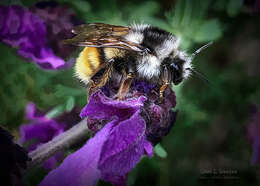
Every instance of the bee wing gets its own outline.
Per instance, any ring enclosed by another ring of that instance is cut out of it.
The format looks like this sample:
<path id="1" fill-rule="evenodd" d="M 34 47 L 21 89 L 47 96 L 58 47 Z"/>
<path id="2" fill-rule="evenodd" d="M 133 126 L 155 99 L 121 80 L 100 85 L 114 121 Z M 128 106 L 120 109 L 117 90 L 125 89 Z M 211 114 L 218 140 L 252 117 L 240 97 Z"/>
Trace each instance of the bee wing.
<path id="1" fill-rule="evenodd" d="M 125 36 L 132 29 L 129 27 L 112 25 L 100 23 L 93 23 L 91 24 L 80 25 L 76 27 L 72 30 L 72 32 L 77 35 L 76 36 L 70 39 L 64 40 L 64 44 L 70 44 L 79 46 L 98 47 L 96 48 L 103 47 L 118 48 L 136 51 L 139 52 L 143 52 L 147 49 L 146 48 L 136 43 L 125 40 L 123 36 Z"/>

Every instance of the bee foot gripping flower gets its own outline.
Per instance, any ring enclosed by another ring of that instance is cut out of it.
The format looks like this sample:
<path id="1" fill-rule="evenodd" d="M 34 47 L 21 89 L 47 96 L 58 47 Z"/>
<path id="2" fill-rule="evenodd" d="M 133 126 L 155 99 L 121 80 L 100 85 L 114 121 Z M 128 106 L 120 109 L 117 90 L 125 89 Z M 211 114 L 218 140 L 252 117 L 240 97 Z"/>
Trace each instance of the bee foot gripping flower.
<path id="1" fill-rule="evenodd" d="M 125 185 L 126 181 L 127 175 L 136 165 L 140 160 L 143 155 L 148 155 L 150 158 L 153 154 L 153 145 L 159 142 L 163 136 L 167 135 L 175 120 L 176 113 L 170 110 L 176 105 L 174 92 L 169 88 L 166 92 L 164 103 L 158 103 L 159 96 L 151 90 L 155 87 L 143 82 L 135 82 L 126 97 L 124 101 L 113 99 L 117 90 L 113 88 L 114 83 L 109 84 L 105 87 L 95 93 L 90 97 L 89 102 L 81 112 L 81 118 L 88 117 L 89 125 L 94 132 L 97 132 L 94 137 L 89 140 L 81 149 L 68 156 L 59 167 L 49 173 L 39 186 L 51 185 L 49 186 L 64 185 L 91 186 L 96 184 L 99 179 L 111 182 L 115 185 Z"/>

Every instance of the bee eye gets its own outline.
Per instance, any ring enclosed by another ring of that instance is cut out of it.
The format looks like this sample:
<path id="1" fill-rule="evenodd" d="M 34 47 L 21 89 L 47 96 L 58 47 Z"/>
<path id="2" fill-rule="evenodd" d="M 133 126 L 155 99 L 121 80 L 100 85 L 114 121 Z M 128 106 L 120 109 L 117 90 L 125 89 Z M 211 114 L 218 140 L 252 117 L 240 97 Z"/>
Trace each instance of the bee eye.
<path id="1" fill-rule="evenodd" d="M 174 63 L 173 62 L 170 66 L 175 70 L 178 71 L 179 69 L 178 65 L 177 65 Z"/>
<path id="2" fill-rule="evenodd" d="M 170 65 L 171 69 L 172 67 L 172 72 L 173 82 L 176 86 L 177 85 L 182 81 L 182 74 L 181 69 L 179 65 L 180 64 L 172 63 Z"/>

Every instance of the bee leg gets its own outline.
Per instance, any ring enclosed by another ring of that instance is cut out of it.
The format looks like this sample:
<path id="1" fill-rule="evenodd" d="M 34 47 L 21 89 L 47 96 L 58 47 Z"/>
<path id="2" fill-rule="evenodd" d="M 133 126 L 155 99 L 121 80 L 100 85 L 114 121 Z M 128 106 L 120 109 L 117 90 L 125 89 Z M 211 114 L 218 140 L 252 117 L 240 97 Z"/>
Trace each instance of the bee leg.
<path id="1" fill-rule="evenodd" d="M 89 84 L 87 92 L 88 96 L 91 96 L 93 93 L 94 92 L 97 90 L 96 87 L 97 86 L 95 82 L 92 80 L 91 80 Z"/>
<path id="2" fill-rule="evenodd" d="M 168 86 L 170 84 L 166 81 L 164 81 L 162 86 L 160 88 L 160 102 L 164 101 L 163 100 L 163 96 L 164 92 Z"/>
<path id="3" fill-rule="evenodd" d="M 129 72 L 129 73 L 124 72 L 123 75 L 123 79 L 121 81 L 120 87 L 118 91 L 117 98 L 117 99 L 122 100 L 124 99 L 130 87 L 134 77 L 134 73 L 133 72 Z"/>
<path id="4" fill-rule="evenodd" d="M 163 67 L 162 78 L 162 82 L 163 82 L 160 88 L 160 94 L 159 92 L 160 98 L 160 102 L 164 101 L 163 100 L 164 93 L 169 84 L 170 84 L 171 80 L 170 74 L 166 66 Z"/>
<path id="5" fill-rule="evenodd" d="M 88 90 L 88 94 L 90 95 L 96 91 L 100 88 L 104 86 L 107 82 L 112 72 L 112 64 L 111 64 L 107 66 L 105 71 L 101 79 L 97 82 L 96 82 L 92 80 L 90 83 Z"/>

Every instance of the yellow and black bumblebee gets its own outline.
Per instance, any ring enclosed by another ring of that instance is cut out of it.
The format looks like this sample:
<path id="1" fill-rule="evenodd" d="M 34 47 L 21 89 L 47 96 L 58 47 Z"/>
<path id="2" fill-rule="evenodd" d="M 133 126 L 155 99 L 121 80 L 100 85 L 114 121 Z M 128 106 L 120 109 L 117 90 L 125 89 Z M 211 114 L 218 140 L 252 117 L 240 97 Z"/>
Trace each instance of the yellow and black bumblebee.
<path id="1" fill-rule="evenodd" d="M 79 25 L 72 30 L 72 32 L 77 35 L 71 39 L 64 40 L 64 43 L 85 47 L 77 59 L 75 67 L 75 74 L 80 80 L 89 86 L 89 91 L 92 92 L 105 85 L 111 76 L 115 71 L 123 76 L 122 77 L 118 92 L 118 98 L 123 99 L 127 93 L 133 79 L 136 78 L 154 82 L 160 85 L 160 97 L 162 98 L 164 92 L 168 85 L 173 83 L 177 85 L 189 76 L 193 71 L 191 63 L 193 57 L 208 45 L 205 45 L 190 56 L 188 56 L 186 52 L 179 50 L 179 39 L 172 34 L 159 28 L 144 24 L 134 24 L 130 26 L 118 26 L 100 23 L 93 23 L 91 24 Z"/>

